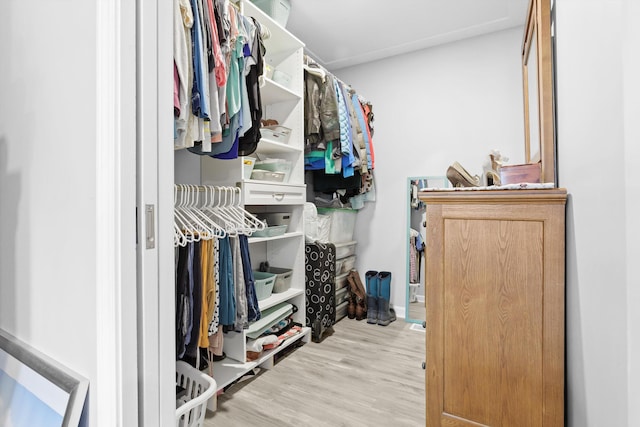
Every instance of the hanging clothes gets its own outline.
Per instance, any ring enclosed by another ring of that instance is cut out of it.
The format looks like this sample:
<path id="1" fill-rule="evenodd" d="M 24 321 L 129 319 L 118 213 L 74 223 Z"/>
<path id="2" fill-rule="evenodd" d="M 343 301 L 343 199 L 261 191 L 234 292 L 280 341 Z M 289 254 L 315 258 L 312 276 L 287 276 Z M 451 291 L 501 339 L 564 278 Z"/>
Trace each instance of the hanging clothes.
<path id="1" fill-rule="evenodd" d="M 192 266 L 191 270 L 193 279 L 190 283 L 191 287 L 191 292 L 189 297 L 191 308 L 191 313 L 190 326 L 187 331 L 188 337 L 186 343 L 185 353 L 183 357 L 195 360 L 198 356 L 198 349 L 200 329 L 200 325 L 202 305 L 202 282 L 201 257 L 201 241 L 196 241 L 191 244 L 193 248 L 192 257 Z"/>
<path id="2" fill-rule="evenodd" d="M 354 207 L 363 205 L 363 201 L 375 201 L 373 171 L 375 166 L 373 142 L 373 117 L 371 104 L 359 96 L 350 86 L 345 84 L 305 55 L 304 59 L 305 123 L 305 170 L 314 171 L 314 191 L 340 195 L 341 203 L 350 203 Z M 353 188 L 354 177 L 358 184 L 358 190 Z M 340 175 L 339 179 L 329 175 Z M 316 183 L 316 178 L 322 182 Z"/>
<path id="3" fill-rule="evenodd" d="M 213 269 L 213 279 L 215 286 L 215 302 L 213 315 L 210 321 L 208 329 L 208 335 L 210 336 L 218 332 L 220 321 L 220 273 L 220 266 L 219 262 L 220 258 L 219 243 L 219 239 L 212 239 L 212 257 L 214 262 Z"/>
<path id="4" fill-rule="evenodd" d="M 202 304 L 198 343 L 200 348 L 207 348 L 209 345 L 209 328 L 215 313 L 216 300 L 215 263 L 213 246 L 217 239 L 205 240 L 201 242 L 201 260 L 202 282 Z"/>
<path id="5" fill-rule="evenodd" d="M 219 283 L 220 295 L 220 325 L 227 326 L 233 326 L 236 318 L 236 310 L 235 289 L 233 273 L 233 263 L 230 240 L 228 236 L 219 240 L 220 246 L 219 258 L 220 272 L 220 279 Z"/>
<path id="6" fill-rule="evenodd" d="M 249 35 L 250 48 L 245 50 L 244 72 L 247 101 L 245 112 L 247 119 L 244 128 L 245 130 L 239 141 L 239 155 L 246 156 L 255 152 L 258 143 L 261 137 L 260 130 L 262 115 L 262 103 L 259 78 L 263 73 L 263 57 L 265 50 L 261 37 L 261 28 L 259 23 L 256 19 L 250 20 L 243 17 L 243 22 Z"/>
<path id="7" fill-rule="evenodd" d="M 189 0 L 174 0 L 174 6 L 173 15 L 174 19 L 173 26 L 173 44 L 174 62 L 177 73 L 180 86 L 179 89 L 179 100 L 180 104 L 178 117 L 174 120 L 174 125 L 176 132 L 174 143 L 175 148 L 186 148 L 193 145 L 193 139 L 187 138 L 188 122 L 191 114 L 190 101 L 193 82 L 191 29 L 193 25 L 193 15 L 190 2 Z"/>
<path id="8" fill-rule="evenodd" d="M 260 319 L 261 315 L 255 287 L 255 282 L 250 258 L 248 237 L 244 235 L 239 236 L 240 249 L 242 260 L 242 265 L 243 269 L 247 304 L 247 314 L 249 323 Z"/>
<path id="9" fill-rule="evenodd" d="M 238 237 L 231 237 L 231 247 L 233 259 L 233 277 L 235 289 L 236 301 L 236 315 L 234 325 L 234 330 L 239 331 L 248 328 L 248 310 L 246 296 L 246 287 L 244 279 L 244 273 L 242 263 L 242 259 Z"/>
<path id="10" fill-rule="evenodd" d="M 193 245 L 191 242 L 186 245 L 178 248 L 178 259 L 176 273 L 176 294 L 175 298 L 176 304 L 175 322 L 176 328 L 176 355 L 179 360 L 184 356 L 190 335 L 190 331 L 192 327 L 192 318 L 193 308 L 191 300 L 191 295 L 193 287 L 193 276 L 192 272 L 193 262 Z"/>
<path id="11" fill-rule="evenodd" d="M 410 263 L 410 272 L 409 283 L 420 283 L 420 271 L 421 259 L 424 249 L 424 243 L 422 238 L 418 231 L 414 229 L 410 229 L 410 239 L 409 243 L 410 255 L 409 259 Z"/>

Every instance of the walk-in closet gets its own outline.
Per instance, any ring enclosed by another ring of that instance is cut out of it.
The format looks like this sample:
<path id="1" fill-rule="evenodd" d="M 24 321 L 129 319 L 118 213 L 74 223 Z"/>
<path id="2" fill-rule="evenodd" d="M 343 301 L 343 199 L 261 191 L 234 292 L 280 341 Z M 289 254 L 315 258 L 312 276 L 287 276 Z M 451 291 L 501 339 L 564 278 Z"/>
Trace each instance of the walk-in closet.
<path id="1" fill-rule="evenodd" d="M 69 425 L 174 427 L 186 420 L 198 426 L 514 426 L 640 426 L 640 312 L 638 223 L 640 200 L 634 172 L 639 167 L 640 107 L 633 95 L 639 92 L 640 4 L 637 0 L 478 0 L 373 2 L 332 0 L 4 0 L 0 2 L 0 410 L 0 425 L 45 425 L 43 414 Z"/>
<path id="2" fill-rule="evenodd" d="M 174 1 L 174 243 L 176 255 L 176 357 L 185 377 L 178 385 L 182 420 L 202 417 L 205 406 L 215 425 L 218 399 L 234 389 L 245 377 L 273 368 L 278 360 L 297 347 L 312 340 L 319 345 L 343 317 L 356 318 L 356 304 L 352 286 L 359 285 L 357 320 L 367 317 L 365 288 L 356 269 L 356 242 L 354 232 L 358 211 L 367 202 L 374 202 L 373 106 L 364 97 L 304 53 L 304 43 L 284 28 L 286 17 L 274 2 L 224 1 L 193 2 L 190 6 Z M 201 389 L 208 389 L 205 405 L 194 390 L 185 389 L 190 373 L 203 381 Z M 386 281 L 387 314 L 386 324 L 391 323 L 390 280 Z M 368 304 L 377 304 L 377 296 Z"/>

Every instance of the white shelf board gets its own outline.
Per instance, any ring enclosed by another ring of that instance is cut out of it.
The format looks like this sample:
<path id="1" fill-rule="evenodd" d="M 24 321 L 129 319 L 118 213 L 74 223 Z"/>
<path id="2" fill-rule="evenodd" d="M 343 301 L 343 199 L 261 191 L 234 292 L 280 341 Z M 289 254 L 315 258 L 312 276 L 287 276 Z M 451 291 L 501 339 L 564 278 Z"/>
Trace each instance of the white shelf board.
<path id="1" fill-rule="evenodd" d="M 221 361 L 213 363 L 213 377 L 216 381 L 217 391 L 221 390 L 225 387 L 231 384 L 240 378 L 252 369 L 266 362 L 278 353 L 298 341 L 308 336 L 312 330 L 308 327 L 303 327 L 301 333 L 286 340 L 278 347 L 274 349 L 265 351 L 259 359 L 249 362 L 241 362 L 228 357 Z"/>
<path id="2" fill-rule="evenodd" d="M 278 240 L 285 239 L 293 238 L 302 236 L 304 234 L 301 232 L 289 232 L 291 233 L 286 233 L 282 235 L 271 237 L 249 237 L 248 241 L 249 241 L 250 245 L 252 243 L 257 243 L 261 242 Z"/>
<path id="3" fill-rule="evenodd" d="M 221 361 L 213 363 L 213 377 L 216 381 L 217 385 L 217 390 L 220 390 L 232 383 L 254 368 L 258 365 L 256 362 L 241 362 L 228 357 Z"/>
<path id="4" fill-rule="evenodd" d="M 267 361 L 281 351 L 310 334 L 312 328 L 306 327 L 302 327 L 301 333 L 294 336 L 286 340 L 278 347 L 274 349 L 270 350 L 264 351 L 262 356 L 255 361 L 259 365 L 260 365 Z"/>
<path id="5" fill-rule="evenodd" d="M 257 19 L 261 25 L 265 25 L 268 29 L 270 33 L 270 37 L 263 40 L 267 49 L 267 54 L 278 54 L 284 52 L 292 52 L 305 46 L 304 43 L 275 21 L 259 8 L 249 1 L 243 0 L 243 14 L 246 16 L 251 16 Z"/>
<path id="6" fill-rule="evenodd" d="M 273 293 L 267 298 L 263 300 L 258 301 L 259 307 L 261 311 L 274 306 L 280 303 L 285 302 L 295 297 L 304 293 L 304 289 L 297 289 L 291 288 L 283 292 L 277 293 Z"/>
<path id="7" fill-rule="evenodd" d="M 256 154 L 276 154 L 280 153 L 301 152 L 303 151 L 303 149 L 287 143 L 277 142 L 264 137 L 260 139 L 260 140 L 256 150 Z"/>
<path id="8" fill-rule="evenodd" d="M 296 101 L 301 99 L 301 95 L 296 93 L 290 89 L 270 79 L 265 77 L 265 85 L 261 89 L 261 96 L 264 104 L 275 104 L 280 102 L 291 101 Z"/>

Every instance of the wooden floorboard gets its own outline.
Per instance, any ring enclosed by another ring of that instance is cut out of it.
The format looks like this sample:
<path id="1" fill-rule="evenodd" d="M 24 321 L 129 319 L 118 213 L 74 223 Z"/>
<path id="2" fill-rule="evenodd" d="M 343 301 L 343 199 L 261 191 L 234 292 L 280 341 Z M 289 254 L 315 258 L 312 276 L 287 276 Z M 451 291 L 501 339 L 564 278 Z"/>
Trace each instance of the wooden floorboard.
<path id="1" fill-rule="evenodd" d="M 421 426 L 425 426 L 425 398 L 423 361 L 425 348 L 425 334 L 411 329 L 401 318 L 385 327 L 345 318 L 336 324 L 332 333 L 319 343 L 309 342 L 285 356 L 270 370 L 260 370 L 254 376 L 246 377 L 218 397 L 218 410 L 214 413 L 208 412 L 204 426 L 285 426 L 298 427 L 303 426 L 320 427 Z"/>

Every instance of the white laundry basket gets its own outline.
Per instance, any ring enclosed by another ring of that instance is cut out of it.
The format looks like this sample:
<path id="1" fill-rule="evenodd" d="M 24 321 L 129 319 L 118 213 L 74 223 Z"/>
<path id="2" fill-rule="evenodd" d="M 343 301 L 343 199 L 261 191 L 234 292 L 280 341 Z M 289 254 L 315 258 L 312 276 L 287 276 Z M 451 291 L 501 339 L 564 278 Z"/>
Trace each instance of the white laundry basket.
<path id="1" fill-rule="evenodd" d="M 180 404 L 176 410 L 176 427 L 202 427 L 204 421 L 208 400 L 213 397 L 216 391 L 216 381 L 209 376 L 199 371 L 183 361 L 176 361 L 176 384 L 186 390 L 186 394 L 176 402 Z"/>

